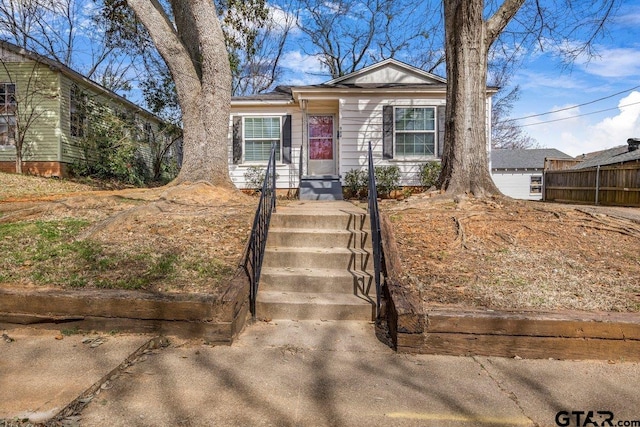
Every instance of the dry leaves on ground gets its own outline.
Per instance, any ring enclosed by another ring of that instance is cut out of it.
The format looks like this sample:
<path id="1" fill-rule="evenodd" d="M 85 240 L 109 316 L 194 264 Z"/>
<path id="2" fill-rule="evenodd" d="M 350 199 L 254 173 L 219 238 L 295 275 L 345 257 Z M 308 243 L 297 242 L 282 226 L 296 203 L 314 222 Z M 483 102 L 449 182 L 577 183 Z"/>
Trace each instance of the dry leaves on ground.
<path id="1" fill-rule="evenodd" d="M 381 205 L 392 221 L 406 279 L 418 287 L 426 304 L 444 304 L 497 309 L 563 309 L 635 312 L 640 311 L 640 209 L 626 208 L 583 207 L 499 198 L 485 201 L 440 199 L 418 196 L 402 202 L 386 202 Z"/>
<path id="2" fill-rule="evenodd" d="M 73 194 L 52 199 L 43 194 L 22 197 L 19 201 L 0 203 L 0 247 L 7 256 L 0 260 L 0 284 L 27 286 L 86 287 L 140 289 L 168 292 L 224 292 L 229 281 L 237 271 L 250 230 L 257 200 L 236 191 L 221 190 L 204 183 L 149 189 L 134 189 Z"/>

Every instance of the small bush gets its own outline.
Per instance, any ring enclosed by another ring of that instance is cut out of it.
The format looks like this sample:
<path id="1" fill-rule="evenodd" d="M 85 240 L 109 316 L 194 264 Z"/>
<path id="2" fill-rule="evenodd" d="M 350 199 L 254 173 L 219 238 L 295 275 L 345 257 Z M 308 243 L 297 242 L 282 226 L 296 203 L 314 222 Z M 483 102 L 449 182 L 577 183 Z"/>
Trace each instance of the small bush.
<path id="1" fill-rule="evenodd" d="M 419 178 L 422 186 L 426 189 L 436 185 L 439 176 L 442 168 L 441 162 L 431 161 L 420 166 L 419 173 Z"/>
<path id="2" fill-rule="evenodd" d="M 266 167 L 255 165 L 253 165 L 248 167 L 244 174 L 245 182 L 245 188 L 250 189 L 257 191 L 261 190 L 265 179 L 266 173 Z M 279 176 L 276 172 L 276 181 Z"/>
<path id="3" fill-rule="evenodd" d="M 358 169 L 353 169 L 345 174 L 344 182 L 345 180 L 345 196 L 348 198 L 363 198 L 367 196 L 368 190 L 368 174 L 366 170 Z"/>
<path id="4" fill-rule="evenodd" d="M 394 166 L 376 166 L 374 169 L 378 195 L 380 197 L 389 197 L 391 192 L 399 188 L 400 176 L 400 172 L 398 166 L 392 165 Z"/>
<path id="5" fill-rule="evenodd" d="M 87 128 L 84 135 L 78 143 L 83 155 L 71 165 L 71 173 L 76 176 L 89 177 L 105 180 L 115 179 L 124 183 L 136 186 L 143 186 L 150 178 L 150 171 L 140 150 L 141 144 L 136 139 L 136 130 L 135 123 L 119 116 L 109 107 L 95 103 L 84 105 L 87 124 Z"/>

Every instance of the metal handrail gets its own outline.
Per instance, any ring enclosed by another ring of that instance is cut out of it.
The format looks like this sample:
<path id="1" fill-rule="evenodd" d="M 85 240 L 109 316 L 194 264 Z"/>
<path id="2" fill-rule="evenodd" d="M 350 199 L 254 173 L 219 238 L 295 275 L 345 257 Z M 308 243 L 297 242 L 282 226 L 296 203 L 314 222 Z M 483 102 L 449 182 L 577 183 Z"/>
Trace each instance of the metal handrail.
<path id="1" fill-rule="evenodd" d="M 299 186 L 301 181 L 303 173 L 303 145 L 300 146 L 299 163 L 299 171 L 298 175 L 299 181 L 298 180 Z"/>
<path id="2" fill-rule="evenodd" d="M 256 316 L 256 301 L 263 258 L 266 246 L 267 236 L 272 212 L 276 212 L 276 179 L 275 156 L 276 144 L 274 143 L 272 147 L 261 192 L 260 199 L 254 220 L 249 241 L 247 247 L 244 261 L 242 265 L 249 279 L 250 285 L 250 311 L 254 320 Z"/>
<path id="3" fill-rule="evenodd" d="M 377 188 L 376 184 L 371 141 L 369 141 L 368 154 L 368 207 L 371 225 L 373 253 L 374 267 L 374 275 L 376 290 L 376 318 L 379 318 L 381 314 L 381 295 L 382 289 L 381 282 L 384 254 L 381 242 L 381 232 L 380 221 L 377 197 Z"/>

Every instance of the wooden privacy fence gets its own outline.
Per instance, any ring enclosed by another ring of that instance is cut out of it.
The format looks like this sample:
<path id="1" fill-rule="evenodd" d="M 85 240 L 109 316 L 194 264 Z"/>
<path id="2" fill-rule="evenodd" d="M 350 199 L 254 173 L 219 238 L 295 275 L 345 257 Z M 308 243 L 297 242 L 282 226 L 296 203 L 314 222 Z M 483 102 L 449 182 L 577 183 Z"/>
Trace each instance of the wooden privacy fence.
<path id="1" fill-rule="evenodd" d="M 622 165 L 600 166 L 592 169 L 576 170 L 545 171 L 544 184 L 544 200 L 550 201 L 608 205 L 640 207 L 640 163 Z"/>

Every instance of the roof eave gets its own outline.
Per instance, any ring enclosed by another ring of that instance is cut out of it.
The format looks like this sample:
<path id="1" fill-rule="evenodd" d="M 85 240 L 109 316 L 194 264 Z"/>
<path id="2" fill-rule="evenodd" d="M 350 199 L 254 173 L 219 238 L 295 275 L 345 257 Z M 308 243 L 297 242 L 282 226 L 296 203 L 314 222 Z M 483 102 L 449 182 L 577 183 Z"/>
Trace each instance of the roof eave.
<path id="1" fill-rule="evenodd" d="M 294 99 L 284 100 L 261 100 L 257 99 L 245 100 L 235 100 L 231 99 L 231 107 L 238 106 L 254 106 L 275 105 L 279 105 L 286 106 L 295 104 Z"/>
<path id="2" fill-rule="evenodd" d="M 116 99 L 128 105 L 134 109 L 162 123 L 166 122 L 151 112 L 136 104 L 124 97 L 110 90 L 67 66 L 59 62 L 35 52 L 32 52 L 4 40 L 0 40 L 0 45 L 18 54 L 45 65 L 49 66 L 52 70 L 56 70 L 73 80 L 80 81 L 95 89 L 103 94 Z"/>

